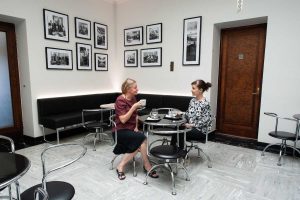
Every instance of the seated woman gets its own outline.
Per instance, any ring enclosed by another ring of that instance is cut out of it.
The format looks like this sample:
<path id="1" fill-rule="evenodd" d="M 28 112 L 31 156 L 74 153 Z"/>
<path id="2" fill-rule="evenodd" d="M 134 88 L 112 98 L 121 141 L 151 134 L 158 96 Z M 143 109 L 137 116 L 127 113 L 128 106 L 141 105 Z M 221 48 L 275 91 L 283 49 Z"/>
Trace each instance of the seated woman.
<path id="1" fill-rule="evenodd" d="M 186 140 L 194 140 L 199 141 L 206 142 L 206 137 L 205 133 L 211 130 L 212 125 L 210 104 L 202 94 L 212 86 L 211 83 L 201 80 L 197 80 L 191 83 L 192 87 L 191 91 L 194 98 L 190 101 L 188 109 L 185 114 L 185 118 L 187 119 L 187 123 L 183 124 L 185 128 L 191 128 L 191 131 L 186 133 Z M 182 150 L 184 146 L 184 138 L 183 134 L 180 134 L 179 139 L 179 146 Z M 177 141 L 177 136 L 173 134 L 171 142 L 172 145 L 176 145 Z"/>
<path id="2" fill-rule="evenodd" d="M 145 172 L 149 171 L 152 167 L 149 161 L 147 154 L 147 146 L 146 137 L 143 133 L 138 131 L 138 120 L 137 109 L 142 106 L 141 101 L 137 102 L 135 97 L 138 92 L 137 84 L 135 80 L 127 78 L 122 85 L 121 89 L 122 93 L 117 99 L 115 103 L 116 125 L 116 130 L 118 131 L 117 144 L 113 151 L 116 154 L 125 154 L 116 169 L 119 180 L 124 180 L 126 177 L 124 171 L 125 165 L 139 152 L 141 153 L 143 161 L 144 167 Z M 158 178 L 158 176 L 154 170 L 149 176 L 153 178 Z"/>

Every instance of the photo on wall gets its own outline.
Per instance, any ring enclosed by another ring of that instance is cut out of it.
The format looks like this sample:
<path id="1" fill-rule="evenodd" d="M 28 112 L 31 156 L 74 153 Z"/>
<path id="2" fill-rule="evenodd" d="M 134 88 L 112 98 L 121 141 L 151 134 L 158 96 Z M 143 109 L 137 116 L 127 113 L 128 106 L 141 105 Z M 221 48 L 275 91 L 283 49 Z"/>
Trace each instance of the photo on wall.
<path id="1" fill-rule="evenodd" d="M 45 39 L 55 40 L 60 41 L 69 42 L 69 26 L 68 15 L 49 10 L 45 9 L 43 9 L 44 25 L 44 33 Z"/>
<path id="2" fill-rule="evenodd" d="M 146 28 L 146 43 L 148 44 L 157 43 L 161 43 L 162 41 L 162 23 L 158 23 L 156 24 L 147 25 Z"/>
<path id="3" fill-rule="evenodd" d="M 201 27 L 202 17 L 200 16 L 196 17 L 184 19 L 183 36 L 183 65 L 200 65 L 200 57 L 201 37 Z"/>
<path id="4" fill-rule="evenodd" d="M 92 46 L 88 44 L 76 43 L 76 51 L 77 69 L 80 70 L 92 70 Z"/>
<path id="5" fill-rule="evenodd" d="M 108 48 L 108 34 L 107 25 L 102 24 L 94 22 L 94 48 L 103 49 L 107 50 Z"/>
<path id="6" fill-rule="evenodd" d="M 45 49 L 46 57 L 46 68 L 49 69 L 70 70 L 73 70 L 73 65 L 72 50 L 55 48 L 46 47 Z"/>
<path id="7" fill-rule="evenodd" d="M 138 50 L 125 50 L 124 53 L 124 66 L 127 67 L 138 67 Z"/>
<path id="8" fill-rule="evenodd" d="M 78 38 L 86 39 L 90 40 L 91 38 L 91 22 L 87 20 L 75 17 L 75 37 Z"/>
<path id="9" fill-rule="evenodd" d="M 159 48 L 155 48 L 141 49 L 141 67 L 159 66 L 162 66 L 162 49 L 161 47 Z"/>
<path id="10" fill-rule="evenodd" d="M 143 28 L 141 25 L 140 27 L 136 27 L 132 28 L 124 29 L 124 46 L 128 46 L 141 45 L 143 44 Z"/>
<path id="11" fill-rule="evenodd" d="M 95 54 L 95 71 L 108 71 L 108 54 L 96 53 Z"/>

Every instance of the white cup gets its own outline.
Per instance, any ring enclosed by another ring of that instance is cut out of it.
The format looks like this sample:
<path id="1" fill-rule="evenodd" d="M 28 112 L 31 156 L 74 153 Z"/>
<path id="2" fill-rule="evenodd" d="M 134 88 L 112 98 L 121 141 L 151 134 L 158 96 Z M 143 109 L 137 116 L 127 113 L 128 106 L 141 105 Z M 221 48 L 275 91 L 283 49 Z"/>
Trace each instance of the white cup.
<path id="1" fill-rule="evenodd" d="M 141 99 L 140 102 L 143 107 L 147 106 L 146 105 L 146 99 Z"/>

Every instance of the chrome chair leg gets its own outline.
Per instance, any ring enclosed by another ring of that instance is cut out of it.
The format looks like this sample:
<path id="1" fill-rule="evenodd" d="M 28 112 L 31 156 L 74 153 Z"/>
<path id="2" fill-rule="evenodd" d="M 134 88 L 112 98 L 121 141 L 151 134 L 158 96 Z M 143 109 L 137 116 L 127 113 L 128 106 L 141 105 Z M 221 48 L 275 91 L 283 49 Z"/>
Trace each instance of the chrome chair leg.
<path id="1" fill-rule="evenodd" d="M 113 159 L 111 161 L 111 165 L 110 170 L 113 170 L 113 166 L 115 159 L 120 155 L 115 155 Z"/>
<path id="2" fill-rule="evenodd" d="M 133 176 L 136 177 L 137 175 L 136 168 L 136 164 L 135 157 L 133 157 Z"/>
<path id="3" fill-rule="evenodd" d="M 205 157 L 207 160 L 208 164 L 208 168 L 212 168 L 212 163 L 210 157 L 200 148 L 198 148 L 198 151 L 202 152 L 202 153 Z"/>
<path id="4" fill-rule="evenodd" d="M 278 143 L 274 144 L 270 144 L 266 146 L 263 150 L 261 154 L 261 156 L 264 156 L 264 154 L 266 150 L 267 149 L 272 146 L 279 145 L 283 144 L 281 143 Z"/>
<path id="5" fill-rule="evenodd" d="M 172 170 L 170 171 L 172 182 L 172 195 L 176 195 L 177 193 L 176 192 L 175 185 L 174 174 Z"/>
<path id="6" fill-rule="evenodd" d="M 20 194 L 20 189 L 19 182 L 17 181 L 15 182 L 16 188 L 16 190 L 17 200 L 20 200 L 21 199 Z"/>
<path id="7" fill-rule="evenodd" d="M 284 150 L 284 146 L 282 144 L 281 146 L 279 154 L 279 157 L 277 165 L 280 166 L 281 166 L 282 150 L 283 151 Z"/>
<path id="8" fill-rule="evenodd" d="M 9 184 L 8 189 L 9 194 L 8 198 L 11 200 L 13 200 L 11 187 Z M 0 199 L 1 199 L 1 198 L 0 197 Z"/>

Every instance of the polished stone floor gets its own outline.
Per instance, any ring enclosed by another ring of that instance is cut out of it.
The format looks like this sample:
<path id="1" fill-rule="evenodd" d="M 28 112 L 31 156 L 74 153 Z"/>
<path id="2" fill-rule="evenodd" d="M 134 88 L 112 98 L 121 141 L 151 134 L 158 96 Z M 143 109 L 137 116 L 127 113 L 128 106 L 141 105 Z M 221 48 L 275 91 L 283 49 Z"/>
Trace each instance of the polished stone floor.
<path id="1" fill-rule="evenodd" d="M 149 184 L 144 186 L 145 175 L 142 170 L 141 159 L 139 155 L 137 159 L 137 169 L 138 173 L 137 177 L 132 177 L 132 168 L 129 164 L 126 170 L 127 178 L 123 181 L 118 180 L 116 174 L 115 170 L 109 170 L 110 161 L 113 156 L 112 150 L 112 146 L 105 142 L 97 143 L 97 151 L 92 151 L 92 142 L 87 143 L 88 150 L 87 154 L 81 159 L 75 163 L 50 175 L 48 180 L 61 180 L 69 182 L 76 188 L 75 200 L 97 200 L 101 199 L 132 200 L 139 199 L 148 200 L 157 199 L 166 200 L 170 199 L 191 200 L 276 200 L 293 200 L 300 199 L 300 159 L 288 156 L 284 157 L 282 166 L 277 166 L 277 154 L 267 153 L 262 158 L 261 151 L 214 142 L 210 142 L 200 145 L 203 149 L 210 157 L 213 164 L 212 168 L 207 168 L 207 161 L 201 158 L 197 158 L 196 150 L 191 153 L 187 168 L 191 178 L 191 181 L 186 181 L 183 170 L 179 169 L 176 178 L 176 185 L 177 195 L 171 195 L 171 179 L 169 175 L 166 171 L 159 171 L 160 179 L 149 179 Z M 40 183 L 42 178 L 42 171 L 40 157 L 41 151 L 50 144 L 42 144 L 19 150 L 16 152 L 27 156 L 31 161 L 31 168 L 20 180 L 21 190 L 23 191 L 33 185 Z M 47 154 L 47 166 L 54 167 L 62 163 L 63 160 L 71 157 L 80 151 L 77 149 L 72 148 L 61 150 L 55 150 Z M 68 138 L 66 142 L 80 142 L 81 140 L 76 137 L 74 138 Z"/>

